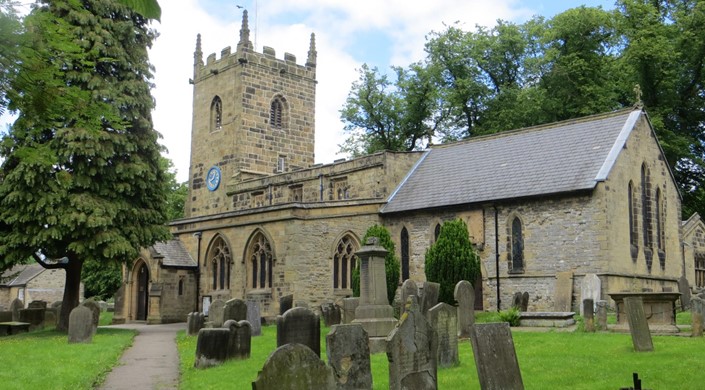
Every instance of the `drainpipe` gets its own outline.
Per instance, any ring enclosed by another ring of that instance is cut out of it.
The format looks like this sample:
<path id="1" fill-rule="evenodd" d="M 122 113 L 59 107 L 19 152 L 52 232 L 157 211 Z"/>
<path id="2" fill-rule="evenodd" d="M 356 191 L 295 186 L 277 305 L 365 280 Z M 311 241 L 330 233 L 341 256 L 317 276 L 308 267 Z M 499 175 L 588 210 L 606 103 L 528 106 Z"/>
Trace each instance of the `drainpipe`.
<path id="1" fill-rule="evenodd" d="M 200 258 L 201 248 L 202 232 L 197 232 L 193 234 L 197 239 L 197 257 L 196 280 L 196 300 L 195 311 L 198 311 L 199 306 L 200 302 L 200 295 L 199 297 L 200 289 L 200 265 L 201 267 Z"/>
<path id="2" fill-rule="evenodd" d="M 500 282 L 499 265 L 500 257 L 499 253 L 498 222 L 498 210 L 495 204 L 493 207 L 494 209 L 495 245 L 495 251 L 496 281 L 497 305 L 497 312 L 499 312 L 501 307 L 500 288 Z"/>

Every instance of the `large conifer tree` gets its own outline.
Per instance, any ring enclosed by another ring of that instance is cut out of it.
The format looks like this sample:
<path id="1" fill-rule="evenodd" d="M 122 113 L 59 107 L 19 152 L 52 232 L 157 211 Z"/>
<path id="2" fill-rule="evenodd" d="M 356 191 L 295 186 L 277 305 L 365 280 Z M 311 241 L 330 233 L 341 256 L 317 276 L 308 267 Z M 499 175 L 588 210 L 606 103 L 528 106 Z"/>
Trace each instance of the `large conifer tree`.
<path id="1" fill-rule="evenodd" d="M 69 312 L 78 304 L 83 261 L 128 261 L 136 257 L 140 247 L 168 238 L 168 231 L 165 226 L 167 185 L 160 162 L 159 134 L 153 130 L 150 112 L 154 104 L 150 93 L 152 73 L 146 52 L 156 34 L 148 27 L 148 20 L 113 0 L 41 0 L 37 7 L 24 19 L 28 43 L 20 52 L 22 66 L 8 93 L 9 109 L 17 111 L 20 115 L 0 145 L 0 156 L 4 157 L 0 172 L 0 265 L 21 262 L 31 257 L 47 268 L 63 268 L 67 274 L 61 314 L 57 328 L 67 330 Z"/>

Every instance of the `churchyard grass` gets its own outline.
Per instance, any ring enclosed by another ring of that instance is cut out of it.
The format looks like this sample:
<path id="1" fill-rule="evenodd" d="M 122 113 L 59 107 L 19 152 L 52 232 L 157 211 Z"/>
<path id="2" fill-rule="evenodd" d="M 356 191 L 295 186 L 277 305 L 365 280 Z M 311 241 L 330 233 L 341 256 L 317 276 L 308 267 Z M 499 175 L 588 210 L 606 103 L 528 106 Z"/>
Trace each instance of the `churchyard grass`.
<path id="1" fill-rule="evenodd" d="M 39 331 L 0 338 L 0 378 L 1 388 L 5 390 L 20 389 L 93 389 L 95 384 L 102 382 L 105 376 L 118 361 L 124 349 L 131 345 L 135 332 L 131 330 L 99 328 L 91 343 L 68 344 L 67 334 L 51 330 Z"/>
<path id="2" fill-rule="evenodd" d="M 630 335 L 625 333 L 599 333 L 531 332 L 514 330 L 513 336 L 524 383 L 527 389 L 567 388 L 576 389 L 613 389 L 632 385 L 632 372 L 638 372 L 645 388 L 662 389 L 701 389 L 704 375 L 693 368 L 700 366 L 703 338 L 668 336 L 653 336 L 655 351 L 648 353 L 637 353 L 633 351 Z M 193 367 L 197 337 L 178 332 L 177 342 L 181 360 L 181 390 L 229 388 L 249 388 L 269 355 L 276 347 L 276 326 L 263 326 L 261 336 L 252 338 L 252 354 L 250 359 L 229 361 L 218 367 L 201 370 Z M 438 389 L 479 389 L 479 383 L 469 340 L 461 340 L 459 348 L 460 366 L 438 370 Z M 376 354 L 371 357 L 374 389 L 388 389 L 388 366 L 386 354 Z M 321 326 L 321 357 L 325 362 L 325 336 L 330 329 Z M 483 320 L 492 318 L 491 313 L 482 313 Z"/>

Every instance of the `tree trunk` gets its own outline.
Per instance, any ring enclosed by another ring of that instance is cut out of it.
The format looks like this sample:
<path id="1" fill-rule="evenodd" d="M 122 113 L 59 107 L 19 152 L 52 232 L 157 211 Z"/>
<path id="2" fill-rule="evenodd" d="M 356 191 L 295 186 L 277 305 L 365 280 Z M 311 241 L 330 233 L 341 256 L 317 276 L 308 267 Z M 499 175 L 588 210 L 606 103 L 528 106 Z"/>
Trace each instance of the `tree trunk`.
<path id="1" fill-rule="evenodd" d="M 80 298 L 80 286 L 83 261 L 71 256 L 64 269 L 66 273 L 64 292 L 59 320 L 57 324 L 56 329 L 67 333 L 69 325 L 69 315 L 74 308 L 78 306 Z"/>

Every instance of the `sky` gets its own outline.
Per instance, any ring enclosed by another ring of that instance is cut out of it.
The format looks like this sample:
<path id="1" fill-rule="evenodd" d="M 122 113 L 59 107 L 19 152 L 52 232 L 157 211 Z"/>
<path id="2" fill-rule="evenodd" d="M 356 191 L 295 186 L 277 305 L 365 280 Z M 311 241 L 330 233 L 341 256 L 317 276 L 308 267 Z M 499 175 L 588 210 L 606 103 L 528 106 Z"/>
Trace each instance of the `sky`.
<path id="1" fill-rule="evenodd" d="M 583 5 L 614 9 L 614 1 L 594 0 L 528 0 L 435 0 L 419 1 L 397 0 L 228 0 L 161 0 L 162 13 L 161 22 L 154 22 L 153 26 L 160 34 L 150 51 L 150 60 L 155 67 L 153 95 L 157 103 L 153 114 L 154 128 L 164 136 L 161 142 L 169 152 L 165 155 L 173 161 L 179 182 L 188 179 L 193 88 L 188 81 L 193 75 L 193 55 L 197 34 L 201 33 L 204 58 L 215 52 L 219 58 L 221 49 L 231 45 L 233 53 L 238 42 L 243 8 L 248 10 L 251 39 L 257 52 L 262 52 L 262 46 L 274 47 L 277 58 L 283 58 L 285 52 L 295 55 L 299 64 L 305 64 L 311 32 L 316 34 L 317 68 L 315 162 L 325 164 L 346 156 L 337 152 L 346 137 L 339 113 L 363 63 L 387 71 L 391 65 L 405 67 L 424 58 L 425 35 L 432 31 L 441 31 L 457 21 L 467 30 L 473 30 L 476 25 L 492 27 L 498 19 L 521 23 L 535 15 L 550 17 L 565 10 Z"/>

